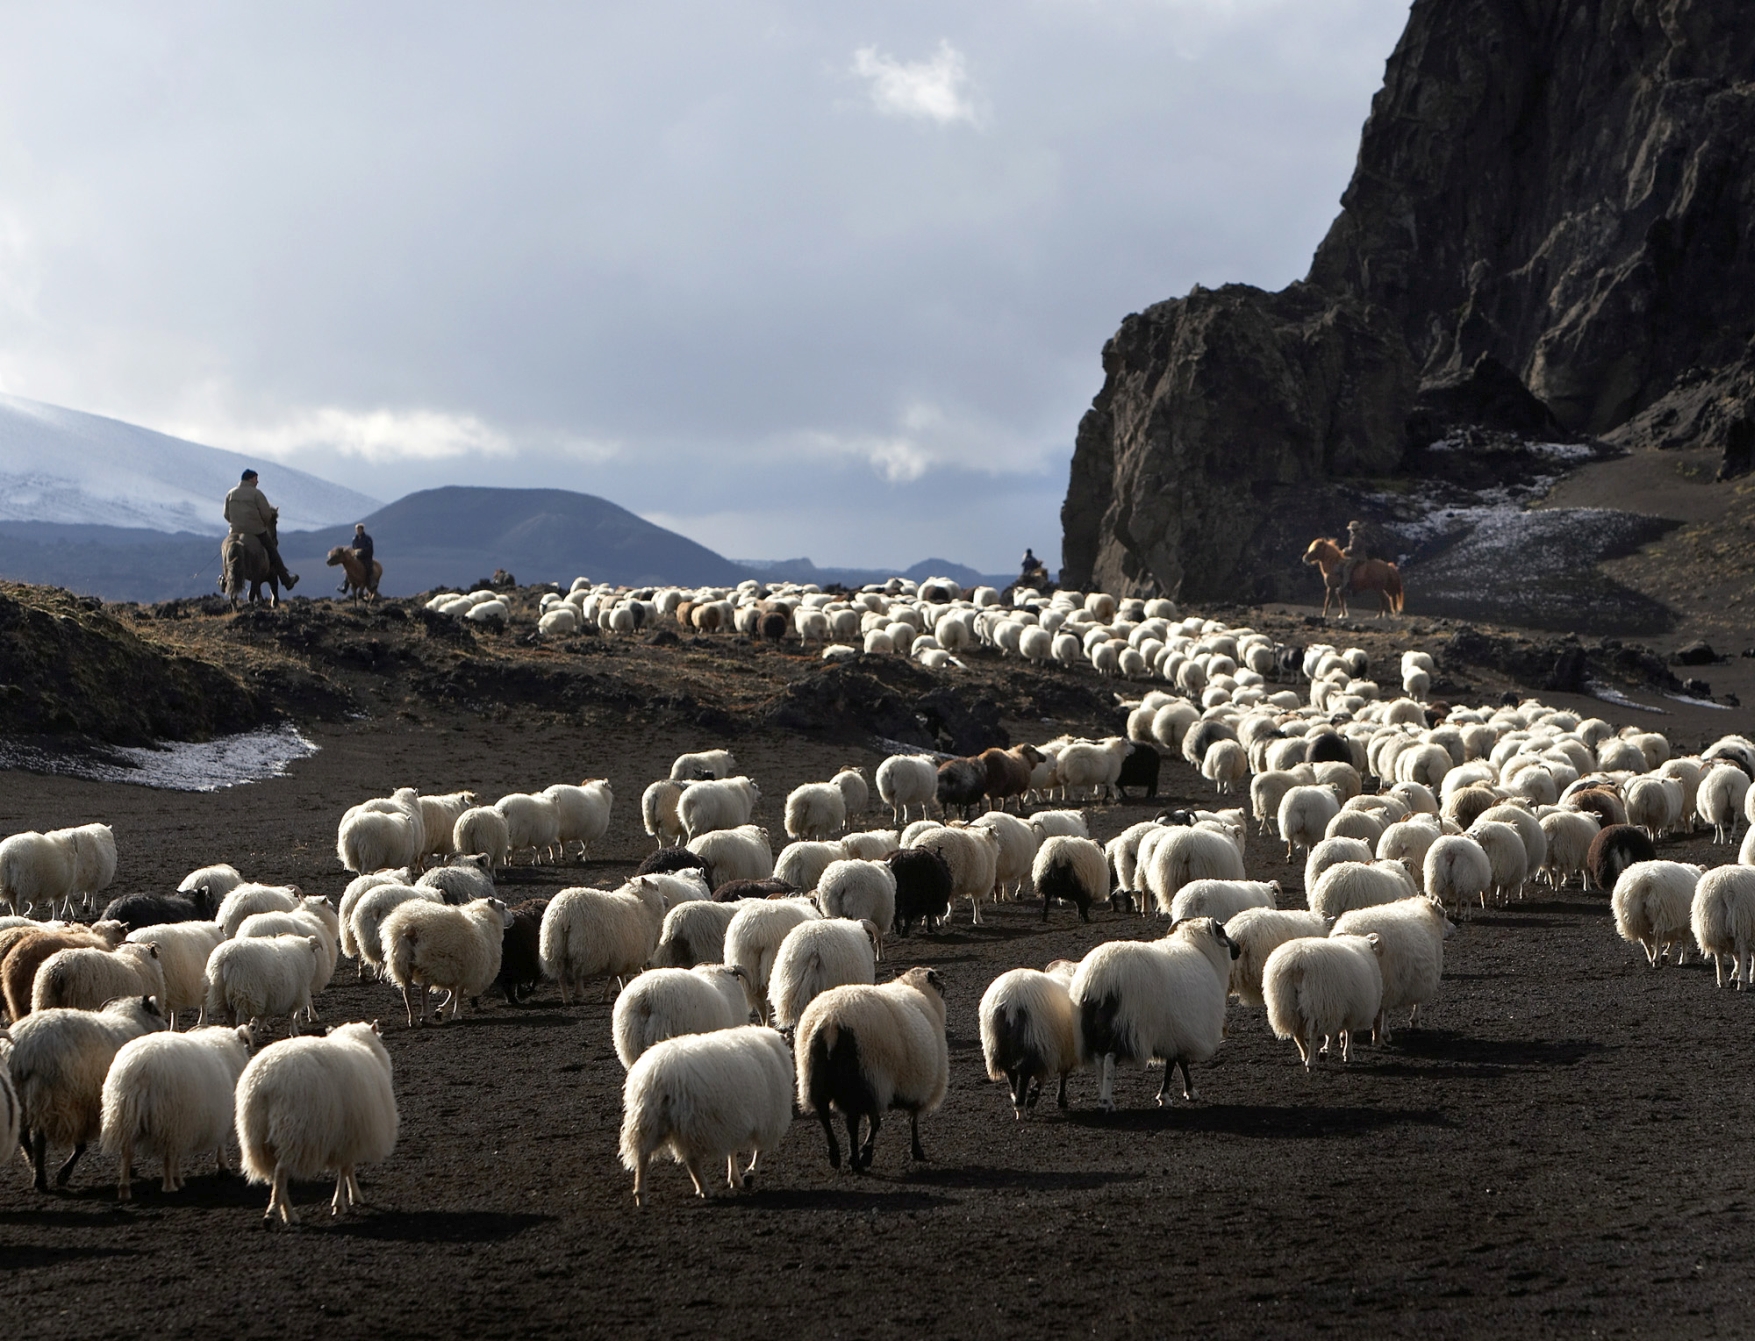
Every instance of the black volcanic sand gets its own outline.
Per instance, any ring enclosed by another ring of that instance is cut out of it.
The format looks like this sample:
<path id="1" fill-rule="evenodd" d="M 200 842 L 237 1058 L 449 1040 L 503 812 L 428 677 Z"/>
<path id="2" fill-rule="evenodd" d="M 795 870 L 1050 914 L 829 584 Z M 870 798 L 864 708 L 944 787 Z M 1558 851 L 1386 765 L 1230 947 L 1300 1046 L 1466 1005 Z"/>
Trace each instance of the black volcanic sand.
<path id="1" fill-rule="evenodd" d="M 332 1223 L 326 1184 L 296 1188 L 305 1222 L 290 1233 L 260 1228 L 267 1190 L 201 1171 L 181 1194 L 161 1195 L 149 1164 L 130 1206 L 115 1202 L 112 1161 L 89 1153 L 67 1194 L 36 1195 L 21 1162 L 0 1179 L 0 1298 L 9 1336 L 766 1336 L 1292 1334 L 1745 1334 L 1748 1324 L 1750 1041 L 1755 1005 L 1695 964 L 1653 972 L 1615 935 L 1604 898 L 1568 890 L 1476 917 L 1449 942 L 1446 981 L 1424 1027 L 1307 1074 L 1258 1012 L 1232 1007 L 1229 1039 L 1213 1064 L 1195 1068 L 1202 1101 L 1153 1108 L 1159 1072 L 1120 1074 L 1116 1115 L 1097 1112 L 1093 1079 L 1075 1077 L 1071 1112 L 1045 1108 L 1021 1123 L 983 1073 L 975 1015 L 980 994 L 1000 970 L 1078 956 L 1103 939 L 1161 934 L 1163 924 L 1102 912 L 1084 927 L 1070 910 L 1006 904 L 975 929 L 962 906 L 947 933 L 895 941 L 886 969 L 931 963 L 948 982 L 952 1084 L 944 1108 L 923 1123 L 929 1164 L 908 1163 L 905 1122 L 885 1126 L 871 1176 L 831 1172 L 817 1125 L 799 1120 L 750 1193 L 695 1201 L 679 1166 L 656 1167 L 649 1208 L 636 1211 L 616 1155 L 622 1073 L 610 1047 L 608 1002 L 561 1008 L 551 988 L 523 1009 L 488 1000 L 456 1025 L 405 1030 L 396 992 L 342 969 L 319 1005 L 325 1022 L 382 1018 L 403 1119 L 395 1156 L 361 1176 L 372 1209 Z M 333 827 L 344 805 L 400 784 L 484 794 L 607 773 L 619 793 L 612 836 L 588 867 L 514 871 L 502 886 L 510 897 L 620 878 L 650 847 L 637 819 L 639 789 L 703 733 L 608 732 L 447 717 L 429 728 L 363 723 L 314 730 L 323 750 L 282 779 L 206 797 L 16 773 L 0 774 L 7 828 L 111 820 L 123 855 L 117 891 L 169 887 L 194 865 L 229 859 L 253 877 L 339 894 Z M 778 832 L 778 797 L 859 754 L 836 746 L 742 741 L 736 752 L 769 794 L 758 817 Z M 1302 902 L 1301 870 L 1258 838 L 1248 868 Z M 1207 787 L 1182 763 L 1166 766 L 1169 796 L 1205 800 Z M 1096 812 L 1100 839 L 1152 812 L 1136 802 Z M 1722 862 L 1735 853 L 1697 840 L 1664 844 L 1664 854 Z"/>

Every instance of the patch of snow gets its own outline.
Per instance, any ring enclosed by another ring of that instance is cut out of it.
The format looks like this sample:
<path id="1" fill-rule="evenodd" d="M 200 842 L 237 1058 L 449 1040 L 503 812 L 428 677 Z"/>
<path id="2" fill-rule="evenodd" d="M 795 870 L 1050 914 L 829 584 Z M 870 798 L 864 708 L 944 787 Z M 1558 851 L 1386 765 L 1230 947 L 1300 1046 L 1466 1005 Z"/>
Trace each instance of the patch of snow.
<path id="1" fill-rule="evenodd" d="M 290 762 L 315 754 L 320 748 L 289 724 L 197 743 L 169 742 L 157 747 L 109 747 L 93 752 L 59 752 L 21 743 L 0 741 L 0 768 L 78 777 L 94 781 L 127 783 L 162 789 L 193 792 L 210 792 L 284 775 Z"/>
<path id="2" fill-rule="evenodd" d="M 1665 697 L 1674 701 L 1698 707 L 1729 711 L 1728 705 L 1721 704 L 1708 700 L 1680 694 L 1666 694 Z"/>
<path id="3" fill-rule="evenodd" d="M 1587 681 L 1585 685 L 1586 691 L 1590 696 L 1611 704 L 1657 715 L 1669 715 L 1666 711 L 1655 706 L 1639 703 L 1613 687 L 1597 681 Z"/>
<path id="4" fill-rule="evenodd" d="M 197 444 L 121 421 L 10 396 L 0 396 L 0 520 L 112 526 L 213 535 L 224 534 L 223 500 L 247 465 L 262 471 L 262 490 L 280 511 L 282 534 L 357 521 L 380 508 L 378 500 L 278 463 Z"/>

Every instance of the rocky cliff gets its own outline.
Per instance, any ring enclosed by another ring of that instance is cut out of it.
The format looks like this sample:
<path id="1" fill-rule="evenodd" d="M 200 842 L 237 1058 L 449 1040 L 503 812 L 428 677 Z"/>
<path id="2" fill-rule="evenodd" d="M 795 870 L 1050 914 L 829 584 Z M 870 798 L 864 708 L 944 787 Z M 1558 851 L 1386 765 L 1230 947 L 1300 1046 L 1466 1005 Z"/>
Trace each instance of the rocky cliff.
<path id="1" fill-rule="evenodd" d="M 1241 285 L 1196 292 L 1128 317 L 1103 351 L 1105 384 L 1079 428 L 1063 520 L 1066 582 L 1198 598 L 1284 595 L 1312 516 L 1335 531 L 1356 499 L 1344 482 L 1392 474 L 1433 438 L 1467 424 L 1538 436 L 1586 435 L 1633 447 L 1710 446 L 1722 453 L 1724 476 L 1755 468 L 1755 4 L 1739 0 L 1416 0 L 1364 129 L 1355 174 L 1305 281 L 1274 295 Z"/>

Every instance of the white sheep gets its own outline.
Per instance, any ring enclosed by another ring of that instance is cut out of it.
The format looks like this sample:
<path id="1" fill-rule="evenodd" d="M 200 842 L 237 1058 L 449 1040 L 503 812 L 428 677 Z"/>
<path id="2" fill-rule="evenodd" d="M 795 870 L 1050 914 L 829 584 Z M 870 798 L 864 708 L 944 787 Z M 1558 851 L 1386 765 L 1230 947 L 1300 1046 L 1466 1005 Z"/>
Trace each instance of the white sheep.
<path id="1" fill-rule="evenodd" d="M 510 859 L 522 852 L 529 852 L 534 865 L 559 848 L 561 827 L 560 808 L 550 796 L 524 793 L 511 793 L 497 800 L 493 807 L 506 821 Z"/>
<path id="2" fill-rule="evenodd" d="M 229 1025 L 248 1023 L 255 1025 L 272 1018 L 289 1017 L 289 1034 L 298 1034 L 298 1017 L 311 1017 L 311 985 L 318 972 L 322 953 L 318 936 L 280 935 L 272 937 L 227 940 L 217 947 L 208 961 L 208 982 L 203 1018 L 209 1022 L 223 1019 Z"/>
<path id="3" fill-rule="evenodd" d="M 990 1080 L 1008 1082 L 1016 1118 L 1035 1105 L 1046 1080 L 1058 1078 L 1057 1105 L 1067 1108 L 1067 1075 L 1084 1065 L 1079 1046 L 1080 1035 L 1066 976 L 1020 968 L 1003 973 L 992 982 L 981 999 L 978 1014 L 984 1059 Z"/>
<path id="4" fill-rule="evenodd" d="M 740 968 L 719 963 L 703 963 L 690 968 L 653 968 L 638 975 L 618 997 L 612 1013 L 612 1033 L 615 1050 L 625 1070 L 653 1046 L 669 1038 L 735 1028 L 749 1024 L 757 1008 L 749 976 Z"/>
<path id="5" fill-rule="evenodd" d="M 1042 810 L 1029 817 L 1028 822 L 1041 839 L 1057 836 L 1090 837 L 1088 820 L 1083 810 Z"/>
<path id="6" fill-rule="evenodd" d="M 45 1159 L 48 1145 L 71 1147 L 71 1155 L 56 1175 L 57 1186 L 65 1187 L 87 1145 L 101 1134 L 103 1083 L 117 1051 L 130 1040 L 165 1028 L 163 1017 L 148 999 L 131 997 L 110 1002 L 100 1011 L 52 1010 L 31 1014 L 11 1026 L 12 1052 L 7 1064 L 20 1106 L 20 1139 L 26 1141 L 35 1169 L 35 1188 L 48 1191 Z"/>
<path id="7" fill-rule="evenodd" d="M 854 765 L 845 765 L 835 775 L 830 781 L 842 792 L 845 816 L 849 819 L 862 815 L 869 806 L 870 790 L 861 768 Z"/>
<path id="8" fill-rule="evenodd" d="M 846 827 L 846 812 L 845 799 L 840 788 L 833 783 L 807 783 L 795 788 L 786 798 L 784 817 L 785 830 L 790 837 L 817 841 L 826 840 Z"/>
<path id="9" fill-rule="evenodd" d="M 870 924 L 839 917 L 803 921 L 789 931 L 776 952 L 767 990 L 770 1020 L 782 1030 L 793 1028 L 810 1002 L 830 988 L 851 984 L 874 984 L 876 931 Z"/>
<path id="10" fill-rule="evenodd" d="M 1412 872 L 1422 870 L 1426 852 L 1443 831 L 1436 824 L 1419 815 L 1390 824 L 1385 828 L 1375 847 L 1376 860 L 1399 860 Z"/>
<path id="11" fill-rule="evenodd" d="M 332 978 L 339 952 L 339 918 L 337 912 L 324 897 L 305 897 L 293 911 L 253 914 L 238 925 L 237 938 L 266 937 L 287 934 L 316 937 L 319 943 L 319 960 L 312 984 L 313 998 L 327 989 Z"/>
<path id="12" fill-rule="evenodd" d="M 154 945 L 126 942 L 111 949 L 84 947 L 60 949 L 38 965 L 31 990 L 31 1013 L 52 1008 L 98 1010 L 108 1001 L 121 997 L 151 997 L 163 1012 L 165 993 L 164 974 Z"/>
<path id="13" fill-rule="evenodd" d="M 1727 843 L 1734 840 L 1738 819 L 1751 790 L 1750 778 L 1739 768 L 1728 763 L 1712 768 L 1701 777 L 1695 795 L 1696 808 L 1701 820 L 1714 826 L 1714 842 Z"/>
<path id="14" fill-rule="evenodd" d="M 796 889 L 809 891 L 817 889 L 823 871 L 832 863 L 843 859 L 847 855 L 842 843 L 823 841 L 797 841 L 785 846 L 775 859 L 773 870 L 775 878 L 785 881 Z"/>
<path id="15" fill-rule="evenodd" d="M 1078 908 L 1082 921 L 1089 922 L 1089 909 L 1094 904 L 1106 903 L 1110 896 L 1110 878 L 1105 851 L 1089 838 L 1055 834 L 1044 840 L 1036 851 L 1030 872 L 1032 884 L 1042 897 L 1042 917 L 1046 922 L 1051 904 L 1056 900 L 1072 903 Z"/>
<path id="16" fill-rule="evenodd" d="M 475 794 L 469 790 L 440 795 L 419 795 L 418 801 L 424 832 L 423 848 L 420 858 L 447 856 L 455 852 L 454 839 L 456 821 L 475 803 Z"/>
<path id="17" fill-rule="evenodd" d="M 741 903 L 719 903 L 708 900 L 690 900 L 671 907 L 664 917 L 657 945 L 650 962 L 657 967 L 691 968 L 704 963 L 712 964 L 724 961 L 726 932 Z"/>
<path id="18" fill-rule="evenodd" d="M 851 1167 L 856 1171 L 869 1169 L 884 1111 L 898 1107 L 911 1114 L 912 1156 L 918 1162 L 926 1158 L 919 1136 L 919 1120 L 942 1104 L 949 1078 L 943 985 L 936 971 L 918 966 L 882 986 L 848 985 L 826 990 L 807 1007 L 795 1033 L 795 1050 L 798 1062 L 796 1098 L 802 1111 L 816 1114 L 827 1139 L 831 1167 L 840 1168 L 841 1157 L 833 1126 L 834 1112 L 843 1114 L 848 1133 Z M 862 1119 L 869 1124 L 869 1135 L 861 1145 L 858 1128 Z"/>
<path id="19" fill-rule="evenodd" d="M 1003 896 L 1009 892 L 1018 895 L 1022 894 L 1042 839 L 1040 832 L 1024 818 L 996 810 L 983 815 L 973 821 L 974 826 L 988 829 L 995 834 L 999 849 L 995 870 L 996 893 Z"/>
<path id="20" fill-rule="evenodd" d="M 506 904 L 497 898 L 482 898 L 458 907 L 412 900 L 395 908 L 380 928 L 388 978 L 402 991 L 410 1027 L 416 1024 L 411 991 L 417 988 L 421 1006 L 419 1021 L 425 1025 L 429 990 L 444 990 L 449 994 L 436 1011 L 441 1022 L 447 1005 L 451 1006 L 453 1021 L 460 1017 L 463 998 L 478 998 L 499 976 L 504 936 L 515 920 Z"/>
<path id="21" fill-rule="evenodd" d="M 1335 918 L 1350 910 L 1395 902 L 1418 893 L 1405 869 L 1397 862 L 1378 864 L 1346 860 L 1328 868 L 1307 891 L 1307 906 L 1311 912 L 1325 918 Z"/>
<path id="22" fill-rule="evenodd" d="M 1333 787 L 1321 785 L 1299 785 L 1288 789 L 1281 798 L 1276 821 L 1277 830 L 1287 846 L 1287 861 L 1291 860 L 1296 847 L 1311 848 L 1324 839 L 1328 823 L 1339 813 L 1341 801 Z"/>
<path id="23" fill-rule="evenodd" d="M 236 1129 L 248 1181 L 272 1186 L 265 1220 L 271 1223 L 276 1212 L 287 1225 L 296 1220 L 287 1184 L 333 1172 L 337 1181 L 330 1213 L 340 1216 L 345 1206 L 365 1205 L 355 1174 L 360 1165 L 384 1161 L 394 1151 L 399 1124 L 391 1061 L 373 1024 L 349 1023 L 332 1030 L 327 1036 L 290 1039 L 264 1050 L 246 1066 L 236 1090 Z"/>
<path id="24" fill-rule="evenodd" d="M 200 1011 L 205 1003 L 207 960 L 224 938 L 218 922 L 183 922 L 142 927 L 128 934 L 128 942 L 154 945 L 164 980 L 164 994 L 160 1007 L 171 1029 L 175 1030 L 177 1013 L 189 1010 Z"/>
<path id="25" fill-rule="evenodd" d="M 1424 893 L 1462 911 L 1472 899 L 1480 899 L 1484 907 L 1486 891 L 1492 886 L 1493 872 L 1489 856 L 1474 839 L 1461 834 L 1447 834 L 1436 839 L 1428 849 L 1422 868 Z"/>
<path id="26" fill-rule="evenodd" d="M 269 886 L 247 882 L 237 886 L 226 895 L 220 904 L 215 917 L 227 939 L 235 936 L 238 928 L 245 919 L 253 914 L 267 912 L 290 912 L 298 907 L 302 894 L 296 886 Z"/>
<path id="27" fill-rule="evenodd" d="M 417 865 L 425 845 L 425 831 L 416 791 L 405 787 L 397 791 L 392 798 L 380 798 L 349 808 L 338 826 L 337 855 L 344 869 L 359 874 L 388 868 Z"/>
<path id="28" fill-rule="evenodd" d="M 1469 828 L 1468 833 L 1487 853 L 1492 870 L 1493 891 L 1498 902 L 1505 903 L 1514 893 L 1521 898 L 1522 886 L 1527 875 L 1527 849 L 1518 830 L 1506 823 L 1480 818 Z"/>
<path id="29" fill-rule="evenodd" d="M 1124 736 L 1112 736 L 1099 741 L 1076 741 L 1066 746 L 1057 757 L 1056 778 L 1069 796 L 1075 791 L 1090 788 L 1097 799 L 1113 798 L 1117 793 L 1115 785 L 1131 746 Z"/>
<path id="30" fill-rule="evenodd" d="M 931 757 L 898 755 L 887 758 L 877 767 L 876 782 L 880 798 L 891 807 L 893 819 L 899 823 L 906 823 L 910 808 L 919 806 L 922 817 L 928 816 L 937 794 L 937 765 Z"/>
<path id="31" fill-rule="evenodd" d="M 1676 964 L 1683 961 L 1696 888 L 1704 867 L 1661 859 L 1631 863 L 1617 878 L 1610 901 L 1618 932 L 1623 940 L 1642 945 L 1654 970 L 1674 947 Z"/>
<path id="32" fill-rule="evenodd" d="M 773 874 L 774 862 L 767 831 L 753 824 L 744 824 L 735 828 L 715 830 L 691 839 L 687 845 L 688 850 L 708 864 L 711 884 L 715 889 L 729 881 L 744 879 L 754 880 L 765 879 Z"/>
<path id="33" fill-rule="evenodd" d="M 896 879 L 891 867 L 882 860 L 843 859 L 832 863 L 824 869 L 816 887 L 819 905 L 826 917 L 869 922 L 876 931 L 877 960 L 883 958 L 883 941 L 893 927 L 896 901 Z"/>
<path id="34" fill-rule="evenodd" d="M 1235 740 L 1218 740 L 1209 747 L 1200 762 L 1200 772 L 1202 777 L 1215 783 L 1217 794 L 1231 793 L 1248 775 L 1248 762 L 1243 746 Z"/>
<path id="35" fill-rule="evenodd" d="M 1269 1022 L 1277 1039 L 1292 1038 L 1308 1071 L 1318 1051 L 1327 1054 L 1331 1038 L 1340 1036 L 1342 1061 L 1349 1061 L 1352 1034 L 1361 1029 L 1373 1030 L 1382 1011 L 1383 977 L 1380 965 L 1381 941 L 1377 936 L 1331 935 L 1325 938 L 1299 938 L 1284 943 L 1271 954 L 1264 968 L 1263 987 Z"/>
<path id="36" fill-rule="evenodd" d="M 209 1027 L 182 1034 L 149 1034 L 132 1040 L 118 1049 L 102 1087 L 101 1148 L 119 1160 L 117 1200 L 130 1201 L 133 1163 L 138 1155 L 155 1156 L 162 1162 L 161 1190 L 168 1193 L 182 1189 L 184 1161 L 212 1150 L 220 1172 L 226 1169 L 225 1146 L 234 1124 L 234 1088 L 248 1062 L 253 1039 L 248 1028 Z"/>
<path id="37" fill-rule="evenodd" d="M 939 826 L 917 835 L 913 842 L 903 842 L 905 846 L 934 852 L 943 859 L 951 872 L 953 885 L 952 898 L 967 897 L 971 903 L 973 924 L 981 925 L 980 900 L 994 889 L 999 849 L 997 836 L 990 829 L 959 825 Z"/>
<path id="38" fill-rule="evenodd" d="M 230 864 L 217 864 L 200 868 L 187 874 L 177 888 L 179 893 L 192 893 L 199 889 L 206 889 L 210 898 L 217 902 L 238 885 L 244 883 L 244 877 Z"/>
<path id="39" fill-rule="evenodd" d="M 1423 895 L 1386 904 L 1349 911 L 1337 918 L 1331 935 L 1376 935 L 1380 940 L 1378 956 L 1382 982 L 1381 1015 L 1374 1029 L 1385 1043 L 1391 1036 L 1390 1013 L 1408 1007 L 1410 1028 L 1417 1023 L 1420 1007 L 1435 998 L 1442 978 L 1444 941 L 1456 930 L 1440 903 Z"/>
<path id="40" fill-rule="evenodd" d="M 510 828 L 504 815 L 492 807 L 472 807 L 461 814 L 454 825 L 452 841 L 453 850 L 458 853 L 486 856 L 490 869 L 509 864 L 511 853 Z"/>
<path id="41" fill-rule="evenodd" d="M 687 1169 L 699 1198 L 707 1195 L 703 1162 L 724 1159 L 731 1188 L 747 1187 L 762 1154 L 776 1148 L 791 1125 L 794 1072 L 792 1056 L 780 1034 L 758 1025 L 665 1039 L 641 1055 L 629 1070 L 624 1086 L 624 1112 L 620 1138 L 622 1165 L 634 1174 L 635 1205 L 644 1204 L 648 1163 L 655 1152 L 667 1146 L 675 1160 Z M 739 1152 L 750 1150 L 750 1163 L 740 1176 L 737 1166 Z"/>
<path id="42" fill-rule="evenodd" d="M 66 902 L 72 894 L 75 871 L 75 855 L 72 845 L 38 832 L 21 832 L 0 841 L 0 899 L 16 914 L 30 911 L 38 901 L 46 902 L 52 917 L 58 904 Z"/>
<path id="43" fill-rule="evenodd" d="M 710 832 L 747 826 L 756 803 L 760 798 L 760 790 L 752 780 L 742 776 L 695 783 L 685 790 L 678 802 L 678 812 L 690 841 Z"/>
<path id="44" fill-rule="evenodd" d="M 653 956 L 666 910 L 664 897 L 656 886 L 636 880 L 613 891 L 580 887 L 563 890 L 551 900 L 541 920 L 539 953 L 543 971 L 560 985 L 564 1005 L 569 1004 L 572 992 L 582 994 L 585 979 L 598 976 L 612 978 L 622 981 L 641 970 Z"/>
<path id="45" fill-rule="evenodd" d="M 726 929 L 724 945 L 724 962 L 741 968 L 748 974 L 764 1010 L 776 956 L 787 935 L 800 923 L 821 916 L 818 910 L 808 899 L 742 900 Z"/>
<path id="46" fill-rule="evenodd" d="M 900 849 L 900 836 L 897 830 L 874 830 L 846 835 L 840 840 L 847 859 L 881 860 Z"/>
<path id="47" fill-rule="evenodd" d="M 661 849 L 670 844 L 680 845 L 687 834 L 679 814 L 680 799 L 687 784 L 668 780 L 660 780 L 648 785 L 642 796 L 642 817 L 645 831 L 656 840 L 657 846 Z"/>
<path id="48" fill-rule="evenodd" d="M 1151 894 L 1158 912 L 1169 915 L 1176 894 L 1187 884 L 1204 879 L 1241 880 L 1245 878 L 1242 856 L 1235 842 L 1223 834 L 1201 827 L 1169 826 L 1148 851 L 1142 846 L 1142 884 Z"/>
<path id="49" fill-rule="evenodd" d="M 466 856 L 453 856 L 448 864 L 427 869 L 414 883 L 416 887 L 438 890 L 447 904 L 460 905 L 478 898 L 494 897 L 496 889 L 485 858 L 477 853 Z"/>
<path id="50" fill-rule="evenodd" d="M 1748 990 L 1755 979 L 1755 869 L 1735 864 L 1706 871 L 1697 882 L 1690 912 L 1691 929 L 1702 957 L 1713 959 L 1717 986 L 1724 986 L 1724 960 L 1729 956 L 1737 990 Z"/>
<path id="51" fill-rule="evenodd" d="M 10 1032 L 0 1028 L 0 1149 L 11 1150 L 19 1147 L 22 1107 L 10 1073 L 10 1059 L 12 1052 L 12 1042 Z"/>
<path id="52" fill-rule="evenodd" d="M 438 904 L 444 902 L 442 893 L 434 888 L 396 884 L 383 884 L 365 891 L 351 910 L 347 938 L 351 942 L 363 968 L 369 966 L 381 970 L 384 963 L 384 951 L 381 933 L 382 924 L 392 911 L 403 903 L 417 900 Z"/>
<path id="53" fill-rule="evenodd" d="M 1302 910 L 1279 910 L 1271 908 L 1254 908 L 1240 911 L 1225 923 L 1225 932 L 1239 951 L 1231 968 L 1230 990 L 1246 1006 L 1263 1006 L 1262 977 L 1267 959 L 1282 943 L 1300 937 L 1318 937 L 1326 935 L 1332 923 L 1318 914 Z"/>
<path id="54" fill-rule="evenodd" d="M 73 872 L 65 911 L 67 916 L 72 916 L 71 898 L 78 894 L 87 907 L 92 906 L 95 895 L 113 882 L 118 857 L 111 827 L 98 822 L 50 831 L 45 837 L 60 844 L 73 855 Z"/>
<path id="55" fill-rule="evenodd" d="M 591 847 L 607 833 L 610 823 L 614 797 L 609 783 L 603 779 L 588 779 L 579 785 L 555 784 L 545 789 L 541 795 L 555 804 L 558 817 L 558 842 L 563 858 L 570 843 L 580 843 L 579 859 L 582 863 L 588 860 Z"/>
<path id="56" fill-rule="evenodd" d="M 690 781 L 706 779 L 720 779 L 732 777 L 737 767 L 737 762 L 731 751 L 719 749 L 680 755 L 674 762 L 669 776 L 674 781 Z"/>
<path id="57" fill-rule="evenodd" d="M 651 872 L 641 876 L 633 877 L 635 881 L 645 883 L 662 895 L 666 909 L 685 903 L 709 900 L 712 892 L 708 884 L 706 874 L 696 867 L 670 872 Z"/>
<path id="58" fill-rule="evenodd" d="M 1543 870 L 1555 889 L 1561 888 L 1574 875 L 1578 875 L 1582 883 L 1589 847 L 1602 826 L 1594 815 L 1573 810 L 1555 809 L 1538 820 L 1547 843 L 1548 854 Z"/>
<path id="59" fill-rule="evenodd" d="M 1232 964 L 1238 952 L 1221 925 L 1208 917 L 1175 924 L 1164 939 L 1152 942 L 1111 941 L 1098 946 L 1081 961 L 1068 989 L 1081 1023 L 1083 1054 L 1100 1064 L 1100 1106 L 1113 1111 L 1113 1076 L 1117 1061 L 1145 1066 L 1157 1058 L 1166 1062 L 1166 1072 L 1156 1100 L 1161 1107 L 1166 1102 L 1173 1072 L 1181 1067 L 1185 1098 L 1196 1099 L 1188 1065 L 1213 1057 L 1223 1040 L 1225 1007 Z"/>
<path id="60" fill-rule="evenodd" d="M 1208 879 L 1203 878 L 1191 882 L 1180 888 L 1170 903 L 1169 915 L 1176 923 L 1191 918 L 1205 916 L 1226 924 L 1239 913 L 1250 908 L 1276 908 L 1280 887 L 1278 881 L 1268 882 Z"/>

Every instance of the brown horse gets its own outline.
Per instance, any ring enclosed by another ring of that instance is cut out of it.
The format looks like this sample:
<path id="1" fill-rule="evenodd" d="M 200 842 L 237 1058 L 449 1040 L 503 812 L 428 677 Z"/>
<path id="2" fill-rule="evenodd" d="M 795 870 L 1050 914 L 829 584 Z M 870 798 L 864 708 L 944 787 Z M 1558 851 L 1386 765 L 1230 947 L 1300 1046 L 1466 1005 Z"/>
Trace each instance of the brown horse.
<path id="1" fill-rule="evenodd" d="M 1378 592 L 1380 600 L 1379 617 L 1402 613 L 1405 594 L 1398 568 L 1394 563 L 1369 558 L 1358 563 L 1352 571 L 1349 589 L 1356 592 Z M 1327 616 L 1331 600 L 1338 602 L 1340 616 L 1348 616 L 1347 591 L 1341 588 L 1338 571 L 1345 560 L 1341 547 L 1334 539 L 1318 538 L 1311 542 L 1303 557 L 1303 563 L 1318 566 L 1322 573 L 1325 589 L 1323 616 Z"/>
<path id="2" fill-rule="evenodd" d="M 248 585 L 248 600 L 252 603 L 263 601 L 262 586 L 266 581 L 270 590 L 266 602 L 272 606 L 278 605 L 278 584 L 266 549 L 252 537 L 230 534 L 221 544 L 222 573 L 219 584 L 224 595 L 229 598 L 234 609 L 239 605 Z"/>
<path id="3" fill-rule="evenodd" d="M 374 560 L 369 579 L 355 549 L 338 546 L 329 551 L 326 560 L 326 566 L 341 566 L 344 572 L 346 593 L 351 597 L 375 599 L 378 595 L 378 589 L 383 570 L 381 562 Z"/>

